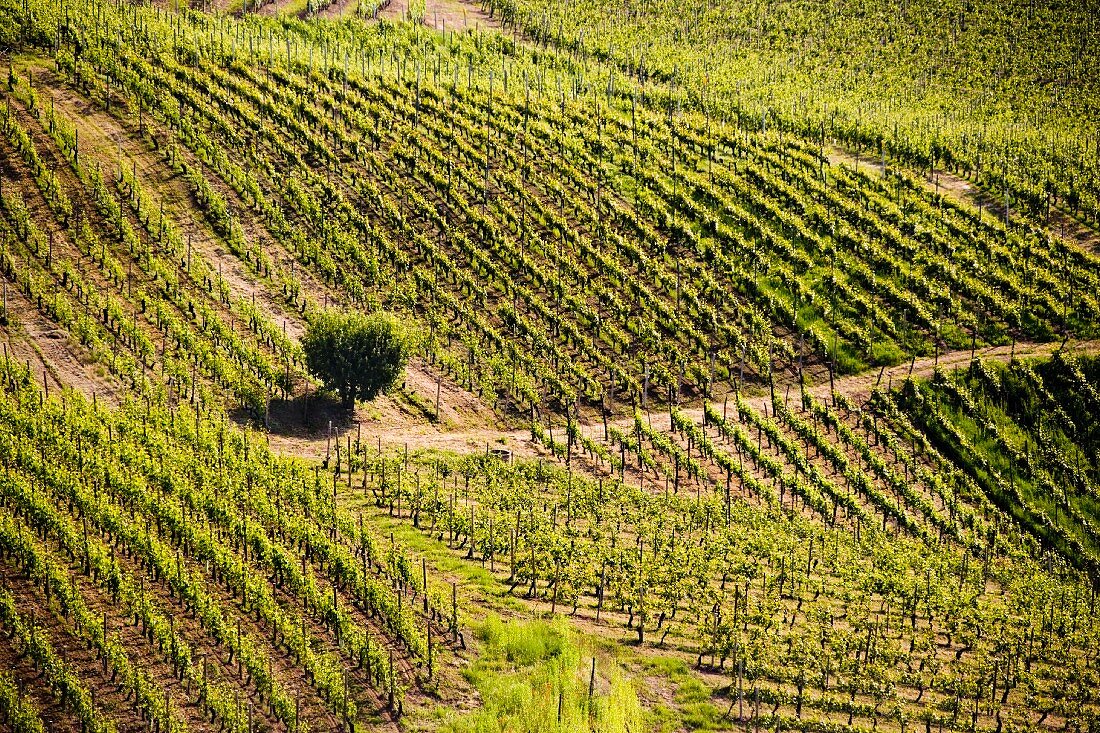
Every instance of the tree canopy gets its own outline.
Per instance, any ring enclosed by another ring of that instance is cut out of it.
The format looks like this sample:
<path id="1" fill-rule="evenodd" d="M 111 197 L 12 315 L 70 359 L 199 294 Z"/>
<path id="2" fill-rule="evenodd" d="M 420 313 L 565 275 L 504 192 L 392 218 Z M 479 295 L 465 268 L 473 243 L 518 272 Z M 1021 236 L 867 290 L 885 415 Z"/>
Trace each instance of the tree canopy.
<path id="1" fill-rule="evenodd" d="M 407 363 L 411 349 L 409 334 L 401 322 L 392 314 L 384 312 L 368 314 L 352 311 L 326 311 L 310 323 L 303 338 L 302 345 L 308 369 L 323 382 L 325 387 L 339 396 L 343 405 L 349 408 L 358 400 L 369 400 L 390 389 L 400 377 Z"/>

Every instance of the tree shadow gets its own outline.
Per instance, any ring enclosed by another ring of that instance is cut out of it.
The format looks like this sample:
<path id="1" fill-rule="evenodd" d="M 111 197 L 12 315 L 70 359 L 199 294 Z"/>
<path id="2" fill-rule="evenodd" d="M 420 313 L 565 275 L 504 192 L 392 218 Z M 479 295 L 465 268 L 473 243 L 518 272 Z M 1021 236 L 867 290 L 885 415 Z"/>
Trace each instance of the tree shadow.
<path id="1" fill-rule="evenodd" d="M 290 399 L 271 399 L 266 419 L 266 430 L 272 434 L 298 438 L 321 439 L 329 435 L 330 427 L 333 438 L 355 427 L 355 409 L 344 406 L 339 400 L 324 394 L 313 393 L 296 396 Z M 230 417 L 240 424 L 265 424 L 265 416 L 255 414 L 247 408 L 239 408 L 230 412 Z"/>

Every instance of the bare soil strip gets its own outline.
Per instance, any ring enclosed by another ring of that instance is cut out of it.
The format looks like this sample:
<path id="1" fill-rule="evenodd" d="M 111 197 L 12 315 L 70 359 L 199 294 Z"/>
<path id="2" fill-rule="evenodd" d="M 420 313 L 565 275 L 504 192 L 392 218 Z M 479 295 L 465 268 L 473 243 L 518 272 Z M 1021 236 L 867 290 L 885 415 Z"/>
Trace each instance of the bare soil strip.
<path id="1" fill-rule="evenodd" d="M 29 366 L 33 378 L 52 392 L 67 386 L 79 391 L 89 398 L 107 399 L 110 404 L 118 404 L 120 387 L 103 369 L 87 359 L 85 348 L 73 342 L 69 335 L 46 317 L 13 284 L 7 283 L 7 306 L 10 325 L 0 328 L 0 342 L 3 353 Z"/>
<path id="2" fill-rule="evenodd" d="M 360 407 L 353 418 L 347 415 L 342 423 L 334 422 L 331 442 L 327 427 L 311 432 L 303 431 L 291 436 L 271 435 L 270 446 L 281 453 L 319 460 L 324 459 L 337 437 L 360 433 L 363 441 L 381 441 L 384 447 L 408 447 L 409 451 L 426 450 L 469 452 L 496 447 L 508 448 L 518 457 L 542 456 L 548 453 L 542 445 L 532 442 L 529 430 L 502 430 L 489 425 L 451 429 L 405 418 L 396 420 L 370 418 L 370 412 L 380 409 L 393 409 L 392 401 Z M 973 357 L 970 349 L 964 349 L 915 360 L 911 362 L 837 378 L 833 383 L 834 392 L 858 403 L 866 399 L 877 384 L 888 385 L 909 377 L 926 378 L 932 375 L 937 366 L 948 369 L 967 366 Z M 1008 363 L 1014 358 L 1032 358 L 1049 356 L 1064 346 L 1061 342 L 1043 343 L 1020 342 L 1014 345 L 979 348 L 973 352 L 974 357 Z M 1063 348 L 1072 353 L 1100 353 L 1100 340 L 1068 341 Z M 671 429 L 667 408 L 655 406 L 649 416 L 654 429 L 665 431 Z M 603 438 L 603 422 L 584 421 L 582 417 L 581 431 L 594 438 Z M 828 399 L 831 394 L 829 381 L 807 386 L 807 391 L 817 399 Z M 703 410 L 702 405 L 686 405 L 679 411 L 697 422 L 702 422 Z M 777 395 L 797 394 L 798 384 L 776 386 Z M 608 422 L 620 428 L 633 425 L 633 417 L 620 417 Z M 565 436 L 565 425 L 554 424 L 553 431 L 556 436 Z M 771 398 L 769 394 L 757 398 L 761 404 Z M 465 393 L 468 398 L 477 398 Z"/>
<path id="3" fill-rule="evenodd" d="M 476 3 L 459 0 L 425 0 L 423 22 L 427 26 L 439 31 L 455 31 L 500 28 L 501 24 L 497 18 L 492 18 Z M 410 6 L 410 0 L 394 0 L 380 13 L 380 17 L 396 20 L 407 18 Z"/>

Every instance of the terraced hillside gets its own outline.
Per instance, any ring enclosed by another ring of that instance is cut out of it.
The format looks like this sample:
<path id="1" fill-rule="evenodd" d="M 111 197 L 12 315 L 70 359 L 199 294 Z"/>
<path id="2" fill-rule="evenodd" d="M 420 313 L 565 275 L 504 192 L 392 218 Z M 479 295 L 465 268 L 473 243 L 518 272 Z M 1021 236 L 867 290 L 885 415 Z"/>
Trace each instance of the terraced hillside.
<path id="1" fill-rule="evenodd" d="M 761 115 L 684 76 L 640 73 L 568 36 L 522 25 L 509 5 L 502 31 L 431 22 L 429 6 L 411 8 L 422 21 L 302 18 L 286 8 L 233 7 L 234 14 L 93 0 L 0 2 L 0 38 L 13 49 L 0 112 L 0 462 L 0 659 L 0 726 L 20 731 L 593 730 L 983 731 L 1090 731 L 1100 722 L 1096 434 L 1100 267 L 1096 255 L 976 177 L 977 199 L 960 196 L 898 146 L 879 168 L 860 158 L 850 135 L 795 113 Z M 300 336 L 329 308 L 394 311 L 416 335 L 415 355 L 395 393 L 344 412 L 305 369 Z"/>

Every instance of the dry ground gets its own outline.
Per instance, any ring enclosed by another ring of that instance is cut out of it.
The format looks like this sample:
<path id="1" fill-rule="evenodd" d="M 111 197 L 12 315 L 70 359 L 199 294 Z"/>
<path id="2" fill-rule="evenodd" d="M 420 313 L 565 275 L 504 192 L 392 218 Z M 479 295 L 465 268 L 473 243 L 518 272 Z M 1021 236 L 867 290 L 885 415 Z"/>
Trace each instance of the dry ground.
<path id="1" fill-rule="evenodd" d="M 353 416 L 344 413 L 343 422 L 334 420 L 332 437 L 351 435 L 371 444 L 380 440 L 384 446 L 397 447 L 408 446 L 409 450 L 431 450 L 465 452 L 493 447 L 507 447 L 519 458 L 545 455 L 544 447 L 532 441 L 529 429 L 504 429 L 495 420 L 491 411 L 473 395 L 451 384 L 441 400 L 441 414 L 468 414 L 473 420 L 462 422 L 444 421 L 437 425 L 418 418 L 393 398 L 383 398 L 366 406 L 359 406 Z M 909 376 L 929 378 L 937 366 L 948 368 L 966 366 L 972 358 L 971 350 L 958 350 L 894 366 L 836 378 L 831 389 L 856 402 L 863 401 L 877 384 L 888 385 Z M 311 459 L 324 459 L 330 446 L 327 423 L 314 421 L 311 429 L 300 429 L 289 435 L 271 435 L 270 445 L 278 451 Z M 1063 347 L 1061 343 L 1025 343 L 1008 346 L 979 348 L 972 355 L 1008 363 L 1011 359 L 1048 356 Z M 1100 340 L 1068 342 L 1064 348 L 1075 353 L 1100 353 Z M 667 408 L 654 406 L 649 419 L 655 430 L 670 430 Z M 581 430 L 594 438 L 603 438 L 603 423 L 582 420 Z M 831 385 L 826 381 L 806 388 L 817 399 L 828 399 Z M 687 405 L 680 410 L 698 423 L 702 421 L 702 405 Z M 633 417 L 619 417 L 609 423 L 621 427 L 633 425 Z M 559 437 L 565 435 L 565 424 L 554 424 L 553 433 Z M 410 384 L 416 380 L 414 368 L 410 373 Z M 770 398 L 766 395 L 758 398 L 761 403 Z"/>

